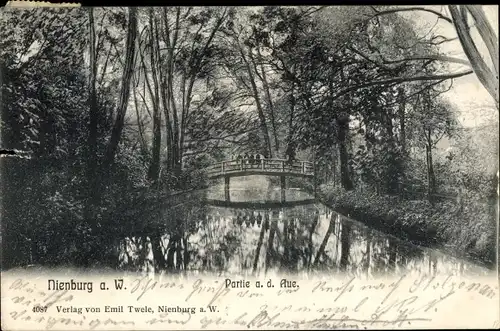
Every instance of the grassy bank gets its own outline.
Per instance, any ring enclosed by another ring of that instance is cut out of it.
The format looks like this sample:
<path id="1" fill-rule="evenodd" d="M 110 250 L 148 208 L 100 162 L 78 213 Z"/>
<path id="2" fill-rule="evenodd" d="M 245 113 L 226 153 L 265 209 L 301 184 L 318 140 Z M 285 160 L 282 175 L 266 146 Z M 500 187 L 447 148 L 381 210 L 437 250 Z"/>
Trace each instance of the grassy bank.
<path id="1" fill-rule="evenodd" d="M 317 191 L 317 196 L 325 205 L 342 214 L 359 221 L 370 227 L 416 244 L 443 250 L 452 255 L 474 261 L 489 267 L 494 267 L 496 252 L 496 225 L 495 206 L 480 201 L 466 200 L 460 203 L 456 201 L 443 201 L 432 204 L 426 200 L 402 200 L 399 196 L 378 195 L 372 192 L 348 191 L 328 185 L 320 185 Z M 302 182 L 300 186 L 304 189 L 312 192 L 313 188 L 310 184 Z"/>

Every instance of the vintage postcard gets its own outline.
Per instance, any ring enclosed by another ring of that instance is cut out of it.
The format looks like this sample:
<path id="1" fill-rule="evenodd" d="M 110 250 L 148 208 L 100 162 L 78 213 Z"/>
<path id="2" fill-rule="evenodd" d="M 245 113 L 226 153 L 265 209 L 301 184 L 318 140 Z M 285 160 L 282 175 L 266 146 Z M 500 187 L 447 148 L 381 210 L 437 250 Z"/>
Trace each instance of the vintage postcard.
<path id="1" fill-rule="evenodd" d="M 375 6 L 137 7 L 82 7 L 75 3 L 41 7 L 16 1 L 0 10 L 0 39 L 1 329 L 8 330 L 428 329 L 451 328 L 498 328 L 500 306 L 498 276 L 498 193 L 499 129 L 498 76 L 498 6 L 475 5 Z"/>

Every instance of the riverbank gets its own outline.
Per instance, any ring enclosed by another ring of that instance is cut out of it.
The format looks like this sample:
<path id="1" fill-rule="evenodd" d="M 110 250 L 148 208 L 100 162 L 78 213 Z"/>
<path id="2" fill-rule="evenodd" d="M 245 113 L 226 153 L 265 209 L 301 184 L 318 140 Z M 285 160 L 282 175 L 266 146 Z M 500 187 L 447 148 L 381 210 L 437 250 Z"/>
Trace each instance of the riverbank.
<path id="1" fill-rule="evenodd" d="M 403 200 L 398 196 L 378 195 L 372 192 L 346 191 L 330 185 L 322 185 L 317 188 L 316 198 L 325 205 L 340 213 L 380 231 L 393 235 L 401 239 L 418 245 L 442 250 L 450 254 L 491 268 L 495 267 L 496 253 L 496 219 L 494 206 L 472 201 L 464 201 L 460 203 L 453 201 L 443 201 L 432 204 L 426 200 Z M 303 182 L 298 184 L 304 189 L 312 193 L 313 186 Z"/>

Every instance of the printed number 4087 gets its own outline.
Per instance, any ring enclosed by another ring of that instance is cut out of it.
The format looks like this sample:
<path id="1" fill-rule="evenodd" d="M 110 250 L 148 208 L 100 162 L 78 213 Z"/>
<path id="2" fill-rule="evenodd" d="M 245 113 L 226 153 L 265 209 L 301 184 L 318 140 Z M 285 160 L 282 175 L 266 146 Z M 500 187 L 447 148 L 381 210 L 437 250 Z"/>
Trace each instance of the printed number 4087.
<path id="1" fill-rule="evenodd" d="M 46 306 L 42 306 L 39 305 L 35 306 L 34 306 L 32 310 L 34 312 L 39 312 L 43 313 L 47 311 L 47 307 Z"/>

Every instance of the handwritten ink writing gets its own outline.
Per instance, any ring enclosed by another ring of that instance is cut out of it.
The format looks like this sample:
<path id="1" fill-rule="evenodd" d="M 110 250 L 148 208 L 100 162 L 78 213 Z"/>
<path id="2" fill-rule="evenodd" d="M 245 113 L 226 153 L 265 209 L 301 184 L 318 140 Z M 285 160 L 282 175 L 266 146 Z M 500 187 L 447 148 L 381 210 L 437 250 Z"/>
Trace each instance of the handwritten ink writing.
<path id="1" fill-rule="evenodd" d="M 225 296 L 229 293 L 230 289 L 231 288 L 228 288 L 224 287 L 224 283 L 222 283 L 217 287 L 211 286 L 207 286 L 203 285 L 203 280 L 199 279 L 194 282 L 192 291 L 191 291 L 184 301 L 188 302 L 195 294 L 208 293 L 214 293 L 213 297 L 209 300 L 208 306 L 212 305 L 216 300 Z"/>
<path id="2" fill-rule="evenodd" d="M 145 323 L 149 325 L 160 324 L 175 324 L 186 325 L 191 319 L 191 314 L 180 315 L 185 317 L 185 319 L 176 319 L 170 318 L 168 313 L 162 313 L 164 314 L 160 314 L 159 318 L 153 318 L 146 321 Z"/>
<path id="3" fill-rule="evenodd" d="M 184 285 L 180 283 L 179 284 L 167 282 L 163 283 L 159 283 L 159 282 L 147 277 L 142 277 L 144 278 L 135 279 L 132 283 L 131 293 L 134 293 L 140 290 L 139 295 L 136 299 L 138 301 L 149 291 L 156 289 L 160 290 L 161 289 L 177 289 L 181 290 L 184 289 Z"/>
<path id="4" fill-rule="evenodd" d="M 333 279 L 301 281 L 300 287 L 280 287 L 280 279 L 272 279 L 276 288 L 258 287 L 254 289 L 250 280 L 250 288 L 232 288 L 232 284 L 226 284 L 226 280 L 239 281 L 231 278 L 223 278 L 219 280 L 195 279 L 182 282 L 162 282 L 148 277 L 138 278 L 123 286 L 131 289 L 117 296 L 105 294 L 91 306 L 85 292 L 83 297 L 70 290 L 53 290 L 46 292 L 37 290 L 37 285 L 43 288 L 47 281 L 13 278 L 6 285 L 7 295 L 2 297 L 2 304 L 8 303 L 5 313 L 6 318 L 11 322 L 26 323 L 26 329 L 108 329 L 112 328 L 139 329 L 155 328 L 170 329 L 188 328 L 193 329 L 237 328 L 268 329 L 272 328 L 291 329 L 354 329 L 394 327 L 433 327 L 432 322 L 450 311 L 449 305 L 458 305 L 472 297 L 482 306 L 493 298 L 498 298 L 498 290 L 493 283 L 484 283 L 477 278 L 472 280 L 451 275 L 423 276 L 407 275 L 389 280 L 364 280 L 354 277 L 342 280 Z M 492 325 L 496 316 L 481 321 L 485 327 Z M 137 304 L 137 300 L 143 300 L 145 304 Z M 461 321 L 470 317 L 460 316 Z M 96 291 L 103 289 L 96 287 Z"/>

